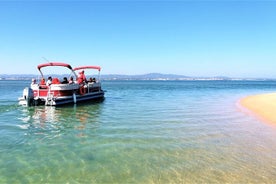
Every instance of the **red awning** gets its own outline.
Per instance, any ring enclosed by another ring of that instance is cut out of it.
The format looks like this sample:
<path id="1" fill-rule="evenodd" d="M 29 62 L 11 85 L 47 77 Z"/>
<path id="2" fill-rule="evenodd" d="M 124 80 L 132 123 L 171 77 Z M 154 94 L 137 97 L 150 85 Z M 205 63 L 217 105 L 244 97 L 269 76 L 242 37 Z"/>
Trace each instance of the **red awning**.
<path id="1" fill-rule="evenodd" d="M 101 67 L 99 66 L 79 66 L 81 67 L 76 67 L 73 69 L 74 71 L 78 70 L 91 69 L 95 69 L 99 71 L 101 70 Z"/>
<path id="2" fill-rule="evenodd" d="M 53 66 L 59 66 L 66 67 L 70 69 L 72 69 L 71 65 L 67 64 L 68 63 L 54 62 L 51 62 L 47 63 L 41 64 L 37 66 L 38 70 L 39 70 L 44 67 Z"/>

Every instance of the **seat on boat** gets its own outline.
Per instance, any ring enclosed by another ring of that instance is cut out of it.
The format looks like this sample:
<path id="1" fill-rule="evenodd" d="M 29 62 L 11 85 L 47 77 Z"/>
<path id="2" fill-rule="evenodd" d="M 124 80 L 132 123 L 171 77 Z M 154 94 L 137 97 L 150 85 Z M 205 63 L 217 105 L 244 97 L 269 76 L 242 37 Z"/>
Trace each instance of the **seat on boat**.
<path id="1" fill-rule="evenodd" d="M 42 89 L 47 89 L 49 87 L 46 85 L 39 85 L 39 88 Z"/>

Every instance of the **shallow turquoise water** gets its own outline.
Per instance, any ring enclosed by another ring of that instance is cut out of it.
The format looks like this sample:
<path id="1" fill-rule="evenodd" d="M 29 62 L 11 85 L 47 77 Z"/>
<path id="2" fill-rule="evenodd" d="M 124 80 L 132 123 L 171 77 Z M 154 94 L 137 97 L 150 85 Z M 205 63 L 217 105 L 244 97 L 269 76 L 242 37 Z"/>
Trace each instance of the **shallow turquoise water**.
<path id="1" fill-rule="evenodd" d="M 21 94 L 24 87 L 29 85 L 29 81 L 0 81 L 0 169 L 0 183 L 274 183 L 276 179 L 276 128 L 260 121 L 238 105 L 238 100 L 243 97 L 254 94 L 276 92 L 276 81 L 111 81 L 103 81 L 103 88 L 107 90 L 105 100 L 99 103 L 61 107 L 62 108 L 46 107 L 25 108 L 17 105 L 17 99 Z"/>

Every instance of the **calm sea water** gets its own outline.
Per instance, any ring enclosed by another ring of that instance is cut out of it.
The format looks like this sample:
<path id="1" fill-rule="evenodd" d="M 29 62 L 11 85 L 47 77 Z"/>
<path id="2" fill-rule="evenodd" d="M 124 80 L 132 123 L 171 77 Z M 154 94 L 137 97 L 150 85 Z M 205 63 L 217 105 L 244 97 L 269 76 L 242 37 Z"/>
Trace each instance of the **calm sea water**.
<path id="1" fill-rule="evenodd" d="M 100 103 L 60 107 L 37 107 L 25 108 L 17 105 L 17 99 L 22 93 L 23 88 L 29 85 L 29 81 L 0 81 L 0 183 L 166 183 L 276 183 L 276 130 L 275 126 L 263 123 L 238 105 L 238 100 L 243 97 L 254 94 L 276 92 L 276 81 L 103 81 L 103 88 L 107 90 L 105 100 Z"/>

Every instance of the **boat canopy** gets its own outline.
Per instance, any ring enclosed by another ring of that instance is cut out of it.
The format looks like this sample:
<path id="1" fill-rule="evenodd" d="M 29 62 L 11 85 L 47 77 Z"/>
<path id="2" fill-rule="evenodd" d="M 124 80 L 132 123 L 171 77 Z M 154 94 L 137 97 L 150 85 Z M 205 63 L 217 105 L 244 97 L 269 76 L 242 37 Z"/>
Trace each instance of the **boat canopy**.
<path id="1" fill-rule="evenodd" d="M 43 78 L 44 78 L 43 74 L 41 70 L 41 68 L 51 66 L 59 66 L 69 68 L 67 69 L 71 70 L 72 74 L 77 78 L 77 76 L 75 72 L 74 73 L 73 69 L 70 64 L 59 62 L 48 62 L 50 63 L 46 63 L 38 65 L 37 67 L 42 77 Z"/>
<path id="2" fill-rule="evenodd" d="M 79 66 L 81 67 L 76 67 L 73 69 L 74 71 L 79 70 L 81 70 L 84 69 L 82 70 L 87 69 L 95 69 L 99 71 L 101 70 L 101 67 L 99 66 Z"/>
<path id="3" fill-rule="evenodd" d="M 60 66 L 69 68 L 71 71 L 72 69 L 71 65 L 67 64 L 68 63 L 56 62 L 50 62 L 48 63 L 41 64 L 37 66 L 38 70 L 39 70 L 44 67 L 53 66 Z"/>

